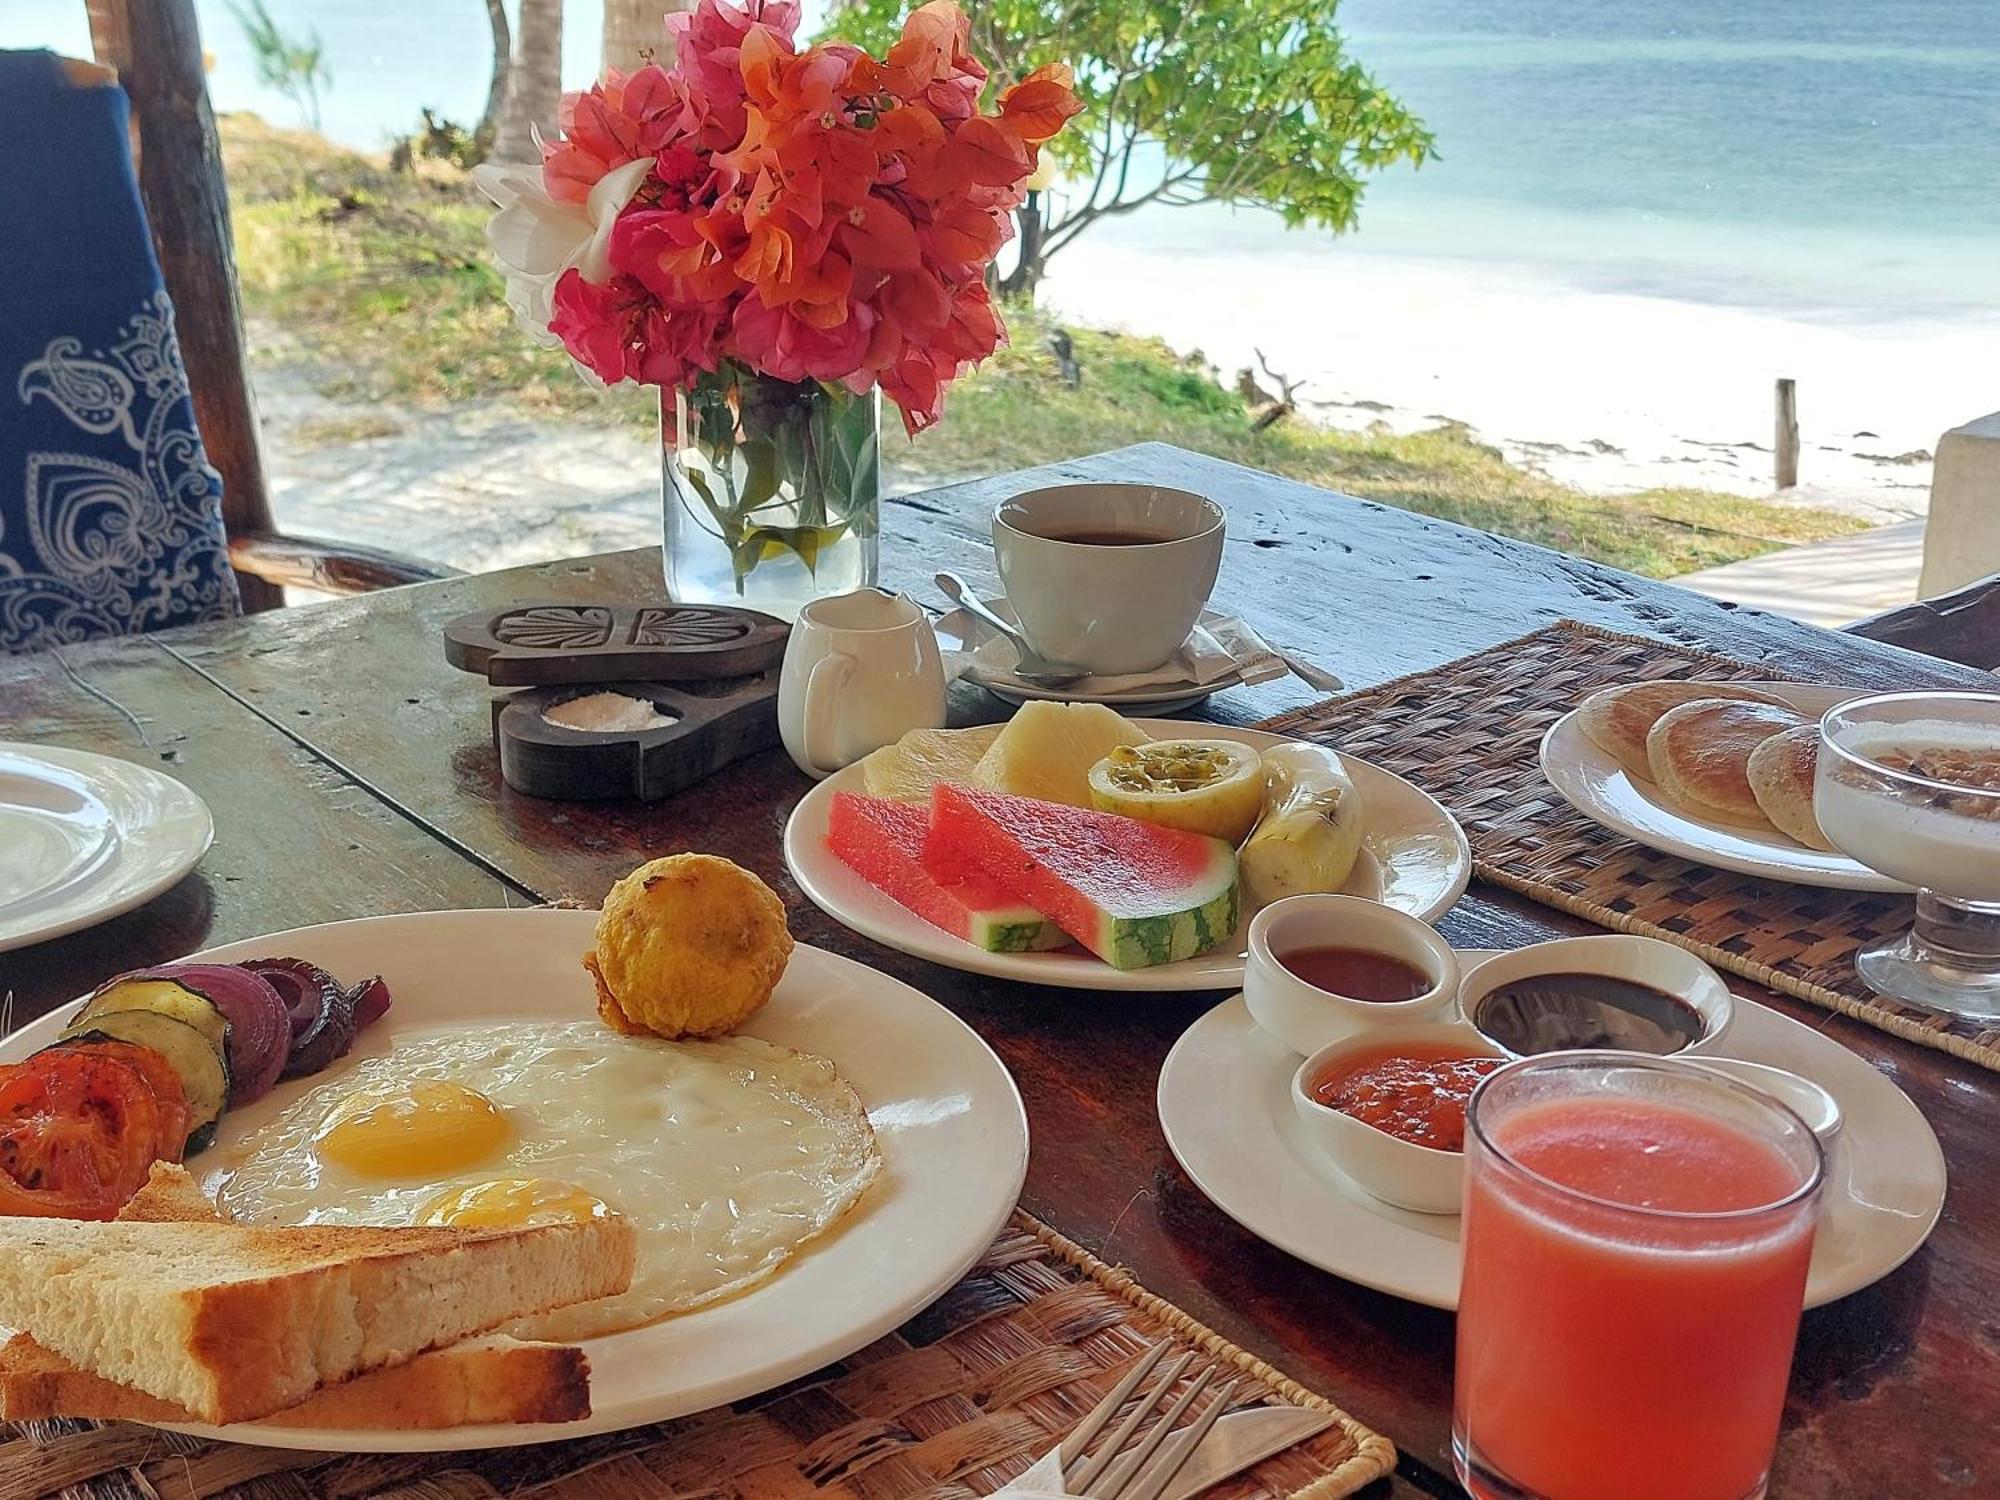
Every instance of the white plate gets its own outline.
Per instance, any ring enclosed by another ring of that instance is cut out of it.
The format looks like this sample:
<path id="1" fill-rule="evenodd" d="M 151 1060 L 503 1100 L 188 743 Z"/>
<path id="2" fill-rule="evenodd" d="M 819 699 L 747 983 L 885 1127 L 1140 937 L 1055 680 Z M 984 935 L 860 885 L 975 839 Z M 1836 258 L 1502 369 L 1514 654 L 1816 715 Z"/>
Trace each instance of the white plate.
<path id="1" fill-rule="evenodd" d="M 1078 948 L 1036 953 L 989 953 L 922 920 L 868 883 L 828 850 L 825 843 L 831 799 L 838 791 L 865 792 L 863 771 L 855 764 L 821 782 L 797 805 L 784 830 L 784 854 L 791 874 L 812 901 L 845 926 L 900 951 L 954 968 L 1029 983 L 1100 990 L 1179 991 L 1227 988 L 1241 984 L 1244 970 L 1243 930 L 1233 941 L 1204 956 L 1138 970 L 1120 971 Z M 1363 801 L 1368 821 L 1362 854 L 1344 891 L 1377 900 L 1429 922 L 1445 913 L 1465 891 L 1471 874 L 1471 853 L 1461 828 L 1435 799 L 1397 775 L 1350 755 L 1342 757 Z M 1191 734 L 1241 742 L 1261 751 L 1286 742 L 1287 737 L 1250 729 L 1140 718 L 1132 721 L 1156 738 Z"/>
<path id="2" fill-rule="evenodd" d="M 1877 873 L 1845 855 L 1812 850 L 1773 828 L 1761 829 L 1704 820 L 1671 800 L 1653 781 L 1631 776 L 1616 759 L 1596 745 L 1581 729 L 1574 710 L 1552 726 L 1542 741 L 1539 760 L 1546 779 L 1571 805 L 1605 827 L 1652 848 L 1715 867 L 1774 880 L 1832 888 L 1875 891 L 1910 891 L 1912 887 Z M 1861 694 L 1852 689 L 1793 683 L 1756 682 L 1733 684 L 1767 692 L 1813 718 Z"/>
<path id="3" fill-rule="evenodd" d="M 866 1105 L 885 1162 L 882 1175 L 843 1223 L 768 1281 L 735 1299 L 644 1328 L 583 1342 L 591 1362 L 593 1416 L 576 1424 L 467 1427 L 440 1431 L 292 1429 L 254 1424 L 183 1430 L 263 1446 L 350 1451 L 456 1450 L 566 1439 L 660 1421 L 754 1395 L 838 1359 L 893 1330 L 957 1281 L 992 1241 L 1018 1199 L 1028 1159 L 1027 1124 L 1019 1096 L 1005 1067 L 968 1027 L 925 995 L 859 963 L 802 944 L 770 1002 L 742 1032 L 833 1059 Z M 383 972 L 395 997 L 386 1019 L 364 1034 L 350 1059 L 386 1052 L 398 1032 L 452 1021 L 575 1020 L 595 1013 L 591 984 L 577 957 L 592 945 L 596 912 L 531 909 L 400 915 L 337 923 L 230 944 L 201 956 L 223 961 L 276 954 L 303 956 L 348 979 Z M 225 1144 L 266 1121 L 318 1080 L 288 1083 L 257 1104 L 225 1115 L 218 1140 Z M 0 1043 L 0 1060 L 17 1059 L 54 1039 L 68 1006 Z"/>
<path id="4" fill-rule="evenodd" d="M 130 910 L 166 890 L 192 869 L 209 847 L 214 828 L 205 803 L 184 785 L 148 767 L 84 751 L 0 741 L 0 952 L 61 936 Z"/>
<path id="5" fill-rule="evenodd" d="M 1459 1277 L 1459 1218 L 1406 1212 L 1367 1195 L 1311 1145 L 1298 1126 L 1287 1089 L 1300 1059 L 1255 1025 L 1240 995 L 1209 1012 L 1185 1032 L 1162 1066 L 1157 1104 L 1165 1136 L 1182 1168 L 1220 1209 L 1260 1238 L 1325 1271 L 1392 1295 L 1448 1310 L 1456 1308 Z M 1945 1164 L 1935 1135 L 1912 1101 L 1859 1055 L 1775 1011 L 1739 996 L 1727 1055 L 1786 1068 L 1829 1089 L 1846 1119 L 1825 1191 L 1826 1211 L 1815 1242 L 1805 1305 L 1817 1306 L 1857 1291 L 1898 1267 L 1921 1246 L 1939 1217 L 1946 1191 Z M 1460 954 L 1466 968 L 1490 954 L 1481 951 Z"/>

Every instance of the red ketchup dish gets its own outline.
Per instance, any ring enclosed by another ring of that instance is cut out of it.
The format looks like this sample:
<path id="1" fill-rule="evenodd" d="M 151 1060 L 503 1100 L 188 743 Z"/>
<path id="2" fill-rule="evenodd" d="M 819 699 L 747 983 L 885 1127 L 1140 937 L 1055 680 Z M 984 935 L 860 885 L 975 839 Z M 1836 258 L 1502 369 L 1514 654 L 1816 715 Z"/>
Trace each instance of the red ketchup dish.
<path id="1" fill-rule="evenodd" d="M 1309 1141 L 1331 1165 L 1363 1191 L 1398 1207 L 1429 1214 L 1457 1214 L 1463 1190 L 1466 1105 L 1478 1084 L 1509 1061 L 1468 1023 L 1453 1021 L 1376 1029 L 1334 1043 L 1309 1056 L 1294 1073 L 1290 1089 L 1296 1117 Z"/>
<path id="2" fill-rule="evenodd" d="M 1462 1151 L 1467 1103 L 1479 1082 L 1504 1062 L 1448 1043 L 1420 1046 L 1387 1041 L 1376 1051 L 1343 1059 L 1314 1079 L 1307 1091 L 1315 1101 L 1396 1138 L 1422 1147 L 1449 1152 Z"/>

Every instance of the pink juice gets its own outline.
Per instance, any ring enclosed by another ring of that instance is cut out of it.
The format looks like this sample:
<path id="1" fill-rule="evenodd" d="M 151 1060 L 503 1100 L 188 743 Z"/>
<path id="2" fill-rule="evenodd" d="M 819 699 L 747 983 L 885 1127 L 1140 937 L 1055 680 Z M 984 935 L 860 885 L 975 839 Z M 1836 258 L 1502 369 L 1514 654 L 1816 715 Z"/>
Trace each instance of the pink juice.
<path id="1" fill-rule="evenodd" d="M 1783 1203 L 1805 1184 L 1807 1173 L 1780 1148 L 1733 1121 L 1658 1098 L 1586 1094 L 1533 1100 L 1482 1122 L 1491 1145 L 1525 1173 L 1487 1155 L 1468 1175 L 1458 1339 L 1455 1427 L 1476 1465 L 1548 1500 L 1737 1500 L 1760 1494 L 1775 1443 L 1802 1304 L 1813 1235 L 1814 1201 Z M 1633 1209 L 1725 1218 L 1681 1218 Z"/>

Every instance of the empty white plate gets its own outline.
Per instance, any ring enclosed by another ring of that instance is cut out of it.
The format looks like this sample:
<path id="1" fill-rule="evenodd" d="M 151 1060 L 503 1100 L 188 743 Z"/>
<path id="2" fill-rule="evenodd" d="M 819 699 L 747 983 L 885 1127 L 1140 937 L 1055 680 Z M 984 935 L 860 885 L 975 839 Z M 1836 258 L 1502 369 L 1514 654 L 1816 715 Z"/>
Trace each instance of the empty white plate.
<path id="1" fill-rule="evenodd" d="M 82 929 L 137 906 L 173 885 L 198 862 L 212 841 L 212 820 L 203 801 L 179 782 L 148 767 L 85 751 L 0 741 L 0 952 Z"/>

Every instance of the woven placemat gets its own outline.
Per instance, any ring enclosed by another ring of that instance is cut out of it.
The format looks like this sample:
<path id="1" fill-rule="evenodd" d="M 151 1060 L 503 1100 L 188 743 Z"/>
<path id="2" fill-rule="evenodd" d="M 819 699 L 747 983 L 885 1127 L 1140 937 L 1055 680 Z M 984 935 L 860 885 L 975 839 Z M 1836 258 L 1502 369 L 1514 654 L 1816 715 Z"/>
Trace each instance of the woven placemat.
<path id="1" fill-rule="evenodd" d="M 1338 1500 L 1394 1469 L 1396 1450 L 1381 1437 L 1029 1216 L 1021 1212 L 964 1279 L 903 1328 L 837 1364 L 752 1400 L 672 1422 L 568 1442 L 454 1453 L 371 1455 L 313 1453 L 216 1443 L 136 1426 L 50 1421 L 0 1427 L 0 1500 L 51 1495 L 199 1500 L 226 1492 L 236 1500 L 319 1500 L 366 1495 L 428 1500 L 489 1500 L 493 1497 L 617 1497 L 621 1500 L 975 1500 L 1019 1475 L 1097 1404 L 1140 1353 L 1163 1336 L 1199 1352 L 1183 1379 L 1220 1364 L 1238 1379 L 1232 1407 L 1285 1403 L 1328 1411 L 1338 1420 L 1324 1432 L 1207 1492 L 1220 1500 Z"/>
<path id="2" fill-rule="evenodd" d="M 1856 949 L 1909 928 L 1913 904 L 1908 896 L 1820 889 L 1718 870 L 1643 847 L 1577 813 L 1547 782 L 1539 769 L 1538 746 L 1549 727 L 1595 688 L 1650 679 L 1770 680 L 1772 670 L 1694 649 L 1565 621 L 1422 673 L 1280 716 L 1260 727 L 1325 742 L 1402 774 L 1444 802 L 1465 828 L 1480 878 L 1612 929 L 1675 941 L 1719 968 L 2000 1071 L 2000 1033 L 1887 1002 L 1863 985 L 1852 964 Z"/>

